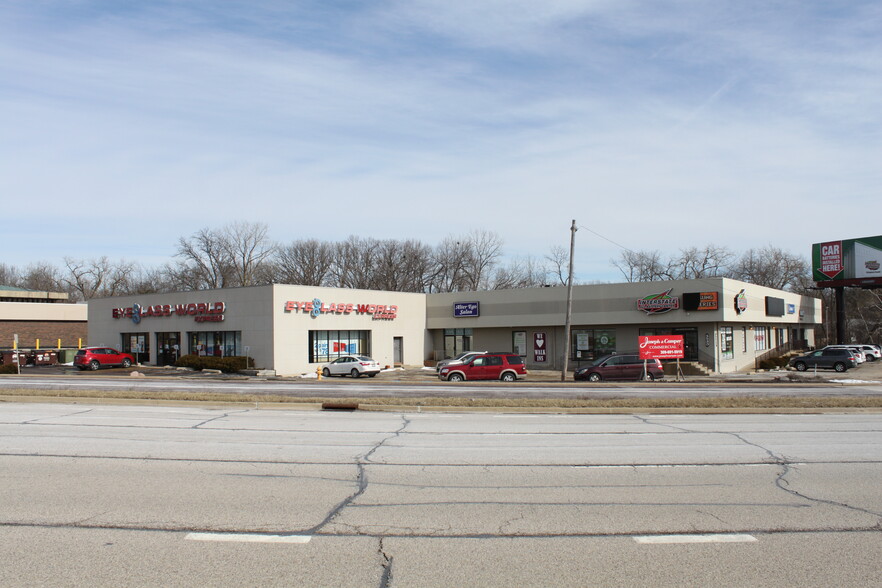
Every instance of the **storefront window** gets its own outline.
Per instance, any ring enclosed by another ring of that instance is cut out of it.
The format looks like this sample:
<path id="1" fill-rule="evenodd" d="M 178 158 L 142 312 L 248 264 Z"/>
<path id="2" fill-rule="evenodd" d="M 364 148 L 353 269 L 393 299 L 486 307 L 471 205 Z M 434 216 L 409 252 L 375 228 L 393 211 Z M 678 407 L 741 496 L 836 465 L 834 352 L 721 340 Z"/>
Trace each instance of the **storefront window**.
<path id="1" fill-rule="evenodd" d="M 575 329 L 571 331 L 572 340 L 571 343 L 571 359 L 580 360 L 586 360 L 595 359 L 602 356 L 616 351 L 616 329 Z"/>
<path id="2" fill-rule="evenodd" d="M 733 328 L 731 326 L 727 327 L 720 327 L 720 339 L 721 355 L 722 359 L 734 359 L 734 353 Z"/>
<path id="3" fill-rule="evenodd" d="M 137 364 L 149 359 L 150 351 L 149 339 L 147 333 L 121 333 L 121 351 L 135 356 Z"/>
<path id="4" fill-rule="evenodd" d="M 188 333 L 189 345 L 189 353 L 202 356 L 213 356 L 220 357 L 237 356 L 241 355 L 241 331 L 207 331 L 205 332 L 192 332 Z"/>
<path id="5" fill-rule="evenodd" d="M 768 349 L 768 334 L 767 327 L 763 326 L 757 326 L 755 332 L 755 349 L 758 351 L 762 351 Z"/>
<path id="6" fill-rule="evenodd" d="M 309 331 L 309 363 L 323 363 L 331 361 L 341 356 L 353 354 L 370 355 L 370 331 L 364 330 L 342 330 L 338 331 Z"/>
<path id="7" fill-rule="evenodd" d="M 514 353 L 523 357 L 527 356 L 526 331 L 514 331 L 512 334 L 512 349 Z"/>
<path id="8" fill-rule="evenodd" d="M 471 328 L 464 329 L 444 329 L 444 349 L 445 359 L 451 358 L 464 351 L 470 351 L 472 348 L 472 337 L 473 333 Z"/>

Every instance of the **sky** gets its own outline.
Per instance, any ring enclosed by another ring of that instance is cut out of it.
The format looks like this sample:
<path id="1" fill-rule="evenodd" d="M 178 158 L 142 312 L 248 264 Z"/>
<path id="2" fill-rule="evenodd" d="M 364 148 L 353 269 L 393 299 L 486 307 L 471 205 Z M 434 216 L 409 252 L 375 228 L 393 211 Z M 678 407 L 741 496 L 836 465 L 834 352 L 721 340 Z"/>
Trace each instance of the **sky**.
<path id="1" fill-rule="evenodd" d="M 541 259 L 554 247 L 569 247 L 571 221 L 575 222 L 575 281 L 614 281 L 621 276 L 610 262 L 625 248 L 673 255 L 686 246 L 724 245 L 738 253 L 771 245 L 809 258 L 812 243 L 882 234 L 878 217 L 882 184 L 882 3 L 869 1 L 394 0 L 138 0 L 0 0 L 0 193 L 1 263 L 16 265 L 106 256 L 153 266 L 173 261 L 177 239 L 239 221 L 266 223 L 271 237 L 283 245 L 302 238 L 341 242 L 351 235 L 381 239 L 416 239 L 434 246 L 446 238 L 486 230 L 500 235 L 508 260 Z"/>

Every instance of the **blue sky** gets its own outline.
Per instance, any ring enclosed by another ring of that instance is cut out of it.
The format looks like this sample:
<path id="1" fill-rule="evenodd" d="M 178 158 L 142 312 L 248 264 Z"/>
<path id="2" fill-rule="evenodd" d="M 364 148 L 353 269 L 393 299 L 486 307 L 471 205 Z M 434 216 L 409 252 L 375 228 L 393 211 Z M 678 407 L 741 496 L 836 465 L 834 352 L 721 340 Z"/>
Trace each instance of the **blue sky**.
<path id="1" fill-rule="evenodd" d="M 609 262 L 624 247 L 672 253 L 690 245 L 723 244 L 738 252 L 771 244 L 808 257 L 813 242 L 882 234 L 877 217 L 882 192 L 882 4 L 877 2 L 556 0 L 184 1 L 0 0 L 0 192 L 2 199 L 3 262 L 14 264 L 105 256 L 153 265 L 170 260 L 178 237 L 238 220 L 268 223 L 273 239 L 415 238 L 434 245 L 447 236 L 488 229 L 502 236 L 509 257 L 544 256 L 552 246 L 568 247 L 571 219 L 584 228 L 576 238 L 576 279 L 582 281 L 618 279 Z"/>

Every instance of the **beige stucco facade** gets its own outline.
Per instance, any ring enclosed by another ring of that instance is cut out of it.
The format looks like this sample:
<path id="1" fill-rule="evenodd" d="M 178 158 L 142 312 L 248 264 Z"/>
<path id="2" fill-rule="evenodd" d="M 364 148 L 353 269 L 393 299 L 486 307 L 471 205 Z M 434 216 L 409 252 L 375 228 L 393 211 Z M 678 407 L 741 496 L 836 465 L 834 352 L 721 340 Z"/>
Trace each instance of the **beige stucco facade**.
<path id="1" fill-rule="evenodd" d="M 425 318 L 425 295 L 421 294 L 284 285 L 265 286 L 130 296 L 89 301 L 89 339 L 91 344 L 125 348 L 132 339 L 146 342 L 139 360 L 148 364 L 169 363 L 168 357 L 160 357 L 161 339 L 174 340 L 168 334 L 177 335 L 180 356 L 187 353 L 223 354 L 228 351 L 254 358 L 257 367 L 274 370 L 279 375 L 294 375 L 313 372 L 323 361 L 310 361 L 311 334 L 346 331 L 345 337 L 355 337 L 358 332 L 368 349 L 355 347 L 358 353 L 368 353 L 382 365 L 422 365 L 426 341 Z M 220 333 L 226 345 L 210 346 L 215 333 Z M 195 340 L 209 342 L 200 349 L 190 344 Z M 313 312 L 314 301 L 320 301 L 317 312 Z"/>
<path id="2" fill-rule="evenodd" d="M 733 372 L 754 367 L 758 358 L 768 354 L 773 348 L 788 344 L 814 345 L 814 326 L 821 322 L 821 300 L 724 278 L 713 279 L 573 286 L 571 324 L 575 339 L 579 332 L 598 336 L 613 344 L 607 350 L 619 352 L 636 351 L 640 334 L 686 333 L 693 360 L 717 372 Z M 427 298 L 427 327 L 432 335 L 431 355 L 438 358 L 451 355 L 450 338 L 456 334 L 448 331 L 471 332 L 470 348 L 480 350 L 513 351 L 517 340 L 526 343 L 526 349 L 521 351 L 530 369 L 560 369 L 564 363 L 567 287 L 551 287 L 477 292 L 433 294 Z M 638 308 L 638 300 L 664 293 L 678 300 L 677 308 L 650 314 Z M 716 308 L 705 310 L 684 310 L 683 298 L 685 294 L 716 293 Z M 571 345 L 569 367 L 594 357 L 594 349 L 578 350 L 575 340 Z M 454 304 L 479 303 L 479 317 L 455 317 Z M 766 298 L 782 301 L 784 313 L 780 316 L 767 315 Z M 535 344 L 540 335 L 546 352 L 543 361 L 536 361 Z M 721 348 L 721 334 L 730 334 L 729 349 Z M 742 310 L 736 310 L 735 299 L 743 290 Z"/>
<path id="3" fill-rule="evenodd" d="M 529 369 L 561 369 L 564 355 L 567 288 L 561 287 L 426 294 L 284 285 L 265 286 L 123 297 L 89 301 L 89 344 L 124 348 L 138 340 L 144 343 L 141 360 L 145 363 L 169 363 L 169 356 L 160 354 L 163 342 L 178 341 L 179 353 L 228 354 L 253 356 L 258 367 L 275 370 L 280 376 L 312 373 L 334 353 L 368 353 L 383 366 L 417 366 L 467 350 L 514 351 L 524 356 Z M 684 335 L 688 357 L 717 372 L 732 372 L 754 367 L 758 359 L 787 346 L 814 346 L 814 326 L 821 322 L 821 301 L 812 298 L 723 278 L 661 282 L 587 285 L 573 287 L 571 322 L 572 345 L 568 363 L 571 369 L 601 353 L 635 351 L 639 335 Z M 454 306 L 472 304 L 478 316 L 457 316 Z M 701 295 L 701 309 L 692 308 Z"/>

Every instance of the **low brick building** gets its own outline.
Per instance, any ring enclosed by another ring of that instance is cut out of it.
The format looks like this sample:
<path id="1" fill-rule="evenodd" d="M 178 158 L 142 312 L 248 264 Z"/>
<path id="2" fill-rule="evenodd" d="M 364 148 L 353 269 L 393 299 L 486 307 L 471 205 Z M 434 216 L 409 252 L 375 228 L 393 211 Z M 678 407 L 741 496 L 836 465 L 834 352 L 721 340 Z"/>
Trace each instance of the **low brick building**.
<path id="1" fill-rule="evenodd" d="M 87 343 L 88 326 L 87 319 L 87 304 L 70 303 L 67 293 L 36 291 L 4 286 L 0 286 L 0 349 L 13 349 L 17 337 L 17 348 L 26 350 L 37 349 L 76 348 Z"/>

